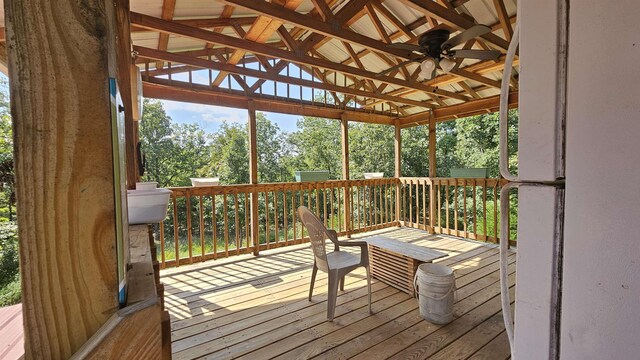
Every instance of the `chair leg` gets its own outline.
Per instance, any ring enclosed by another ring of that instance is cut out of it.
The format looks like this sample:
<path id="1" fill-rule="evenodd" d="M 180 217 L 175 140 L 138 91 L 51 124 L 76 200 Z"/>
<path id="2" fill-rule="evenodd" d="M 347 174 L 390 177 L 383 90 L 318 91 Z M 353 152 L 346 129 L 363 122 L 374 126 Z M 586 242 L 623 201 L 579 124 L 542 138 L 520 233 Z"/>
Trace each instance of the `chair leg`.
<path id="1" fill-rule="evenodd" d="M 340 279 L 340 291 L 344 291 L 345 276 L 342 276 Z"/>
<path id="2" fill-rule="evenodd" d="M 329 272 L 328 276 L 329 280 L 328 285 L 328 297 L 327 320 L 332 321 L 334 317 L 339 283 L 339 278 L 337 272 Z"/>
<path id="3" fill-rule="evenodd" d="M 312 272 L 311 279 L 310 287 L 308 300 L 311 301 L 313 292 L 316 275 L 318 270 L 315 264 L 314 264 Z"/>
<path id="4" fill-rule="evenodd" d="M 366 271 L 367 281 L 368 297 L 368 301 L 369 313 L 372 314 L 373 314 L 372 308 L 371 305 L 371 281 L 370 270 L 369 266 L 367 266 L 365 267 Z"/>

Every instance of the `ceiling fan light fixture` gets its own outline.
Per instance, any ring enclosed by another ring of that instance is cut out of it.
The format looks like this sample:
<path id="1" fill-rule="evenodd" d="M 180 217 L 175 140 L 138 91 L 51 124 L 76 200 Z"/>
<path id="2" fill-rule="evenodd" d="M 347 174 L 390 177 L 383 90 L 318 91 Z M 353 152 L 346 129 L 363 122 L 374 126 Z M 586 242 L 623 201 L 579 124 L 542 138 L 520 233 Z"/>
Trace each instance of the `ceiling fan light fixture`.
<path id="1" fill-rule="evenodd" d="M 428 58 L 421 63 L 420 66 L 421 71 L 419 75 L 424 78 L 430 78 L 432 73 L 436 66 L 435 62 L 432 58 Z"/>
<path id="2" fill-rule="evenodd" d="M 447 73 L 449 72 L 455 67 L 456 63 L 456 62 L 451 60 L 447 58 L 444 58 L 440 60 L 440 63 L 439 63 L 442 70 Z"/>

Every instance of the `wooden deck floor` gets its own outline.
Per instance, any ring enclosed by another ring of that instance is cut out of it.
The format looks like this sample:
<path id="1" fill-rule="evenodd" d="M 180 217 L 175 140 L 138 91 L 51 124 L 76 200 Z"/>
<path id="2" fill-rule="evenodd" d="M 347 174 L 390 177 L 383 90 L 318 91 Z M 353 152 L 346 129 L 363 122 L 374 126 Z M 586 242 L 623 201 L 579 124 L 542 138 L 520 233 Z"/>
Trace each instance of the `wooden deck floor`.
<path id="1" fill-rule="evenodd" d="M 225 359 L 229 358 L 260 359 L 274 358 L 283 359 L 364 359 L 508 359 L 509 349 L 500 309 L 498 249 L 494 246 L 443 236 L 434 236 L 418 230 L 393 228 L 374 232 L 447 252 L 450 256 L 436 261 L 456 269 L 457 300 L 454 310 L 457 319 L 445 326 L 434 325 L 420 318 L 417 301 L 406 294 L 375 280 L 372 285 L 374 315 L 368 314 L 364 269 L 347 277 L 344 292 L 339 293 L 334 323 L 326 322 L 326 275 L 319 273 L 312 303 L 307 300 L 313 258 L 307 244 L 264 252 L 258 257 L 251 256 L 162 271 L 162 278 L 166 291 L 166 305 L 172 317 L 172 347 L 174 359 Z M 515 283 L 515 253 L 510 256 L 510 276 L 512 299 Z M 364 237 L 374 233 L 366 233 L 357 237 Z"/>

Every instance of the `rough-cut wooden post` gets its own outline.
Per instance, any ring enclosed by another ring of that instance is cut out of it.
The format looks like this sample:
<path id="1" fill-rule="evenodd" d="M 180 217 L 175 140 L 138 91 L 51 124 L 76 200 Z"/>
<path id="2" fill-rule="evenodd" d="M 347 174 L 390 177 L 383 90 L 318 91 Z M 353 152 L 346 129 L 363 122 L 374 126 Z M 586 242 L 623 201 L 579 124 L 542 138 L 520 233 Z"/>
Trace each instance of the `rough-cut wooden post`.
<path id="1" fill-rule="evenodd" d="M 349 171 L 349 151 L 348 128 L 348 121 L 345 115 L 343 115 L 341 121 L 341 132 L 342 154 L 342 179 L 346 181 L 344 188 L 345 189 L 344 196 L 344 226 L 347 237 L 351 237 L 351 195 L 350 197 L 351 189 L 348 181 L 350 176 Z"/>
<path id="2" fill-rule="evenodd" d="M 69 0 L 52 3 L 48 0 L 4 1 L 6 26 L 10 85 L 15 141 L 15 164 L 19 215 L 18 222 L 19 228 L 23 315 L 26 359 L 70 358 L 118 309 L 118 289 L 116 243 L 116 215 L 114 209 L 114 173 L 108 76 L 116 76 L 115 33 L 115 10 L 112 2 Z"/>
<path id="3" fill-rule="evenodd" d="M 249 116 L 248 123 L 249 151 L 250 181 L 251 184 L 258 184 L 257 134 L 256 115 L 254 103 L 250 100 L 248 103 L 248 112 Z M 258 192 L 254 190 L 251 194 L 251 234 L 254 248 L 253 255 L 259 255 L 259 226 L 258 203 Z"/>
<path id="4" fill-rule="evenodd" d="M 436 124 L 433 112 L 429 112 L 429 117 L 428 149 L 429 163 L 429 177 L 432 179 L 436 177 Z M 432 183 L 429 187 L 429 222 L 430 226 L 429 233 L 435 233 L 435 223 L 436 217 L 435 215 L 438 210 L 436 204 L 436 195 L 435 188 Z"/>
<path id="5" fill-rule="evenodd" d="M 395 148 L 394 154 L 395 162 L 395 168 L 396 188 L 396 221 L 398 226 L 401 226 L 400 218 L 401 206 L 401 185 L 399 179 L 401 176 L 401 134 L 400 119 L 395 119 L 395 143 L 394 141 Z"/>

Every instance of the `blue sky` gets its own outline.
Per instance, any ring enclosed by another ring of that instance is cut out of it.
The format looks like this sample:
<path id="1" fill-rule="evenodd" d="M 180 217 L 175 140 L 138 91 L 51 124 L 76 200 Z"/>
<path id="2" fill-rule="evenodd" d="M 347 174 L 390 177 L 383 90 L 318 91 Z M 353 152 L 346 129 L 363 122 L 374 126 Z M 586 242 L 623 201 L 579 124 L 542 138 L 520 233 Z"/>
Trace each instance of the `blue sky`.
<path id="1" fill-rule="evenodd" d="M 208 132 L 215 132 L 223 121 L 245 123 L 248 117 L 247 109 L 240 109 L 191 103 L 185 103 L 162 100 L 163 105 L 169 116 L 177 123 L 195 123 L 201 126 Z M 264 112 L 268 119 L 275 123 L 283 130 L 288 132 L 295 131 L 297 127 L 296 122 L 301 116 Z M 288 91 L 285 84 L 268 81 L 262 85 L 262 93 L 276 96 L 276 89 L 278 95 L 282 96 Z M 284 68 L 279 74 L 320 82 L 320 80 L 311 77 L 308 73 L 302 72 L 295 64 L 290 64 L 288 69 Z M 295 86 L 289 86 L 290 97 L 294 98 L 310 100 L 312 92 L 310 88 Z M 206 85 L 210 83 L 208 70 L 199 70 L 191 73 L 193 83 Z M 240 85 L 232 78 L 220 84 L 220 88 L 230 88 L 241 91 Z M 172 75 L 172 80 L 189 82 L 189 73 L 177 73 Z M 246 67 L 251 69 L 262 70 L 261 66 L 257 63 L 246 63 Z M 251 86 L 259 79 L 246 76 L 247 85 Z M 219 71 L 211 71 L 211 78 L 215 79 Z M 159 76 L 164 79 L 169 76 Z"/>
<path id="2" fill-rule="evenodd" d="M 177 123 L 195 123 L 199 125 L 209 133 L 215 132 L 223 121 L 231 122 L 246 123 L 248 118 L 248 113 L 246 109 L 241 109 L 179 102 L 162 100 L 164 108 L 169 116 Z M 283 130 L 289 132 L 297 130 L 296 122 L 299 116 L 265 112 L 267 118 L 278 125 Z"/>

